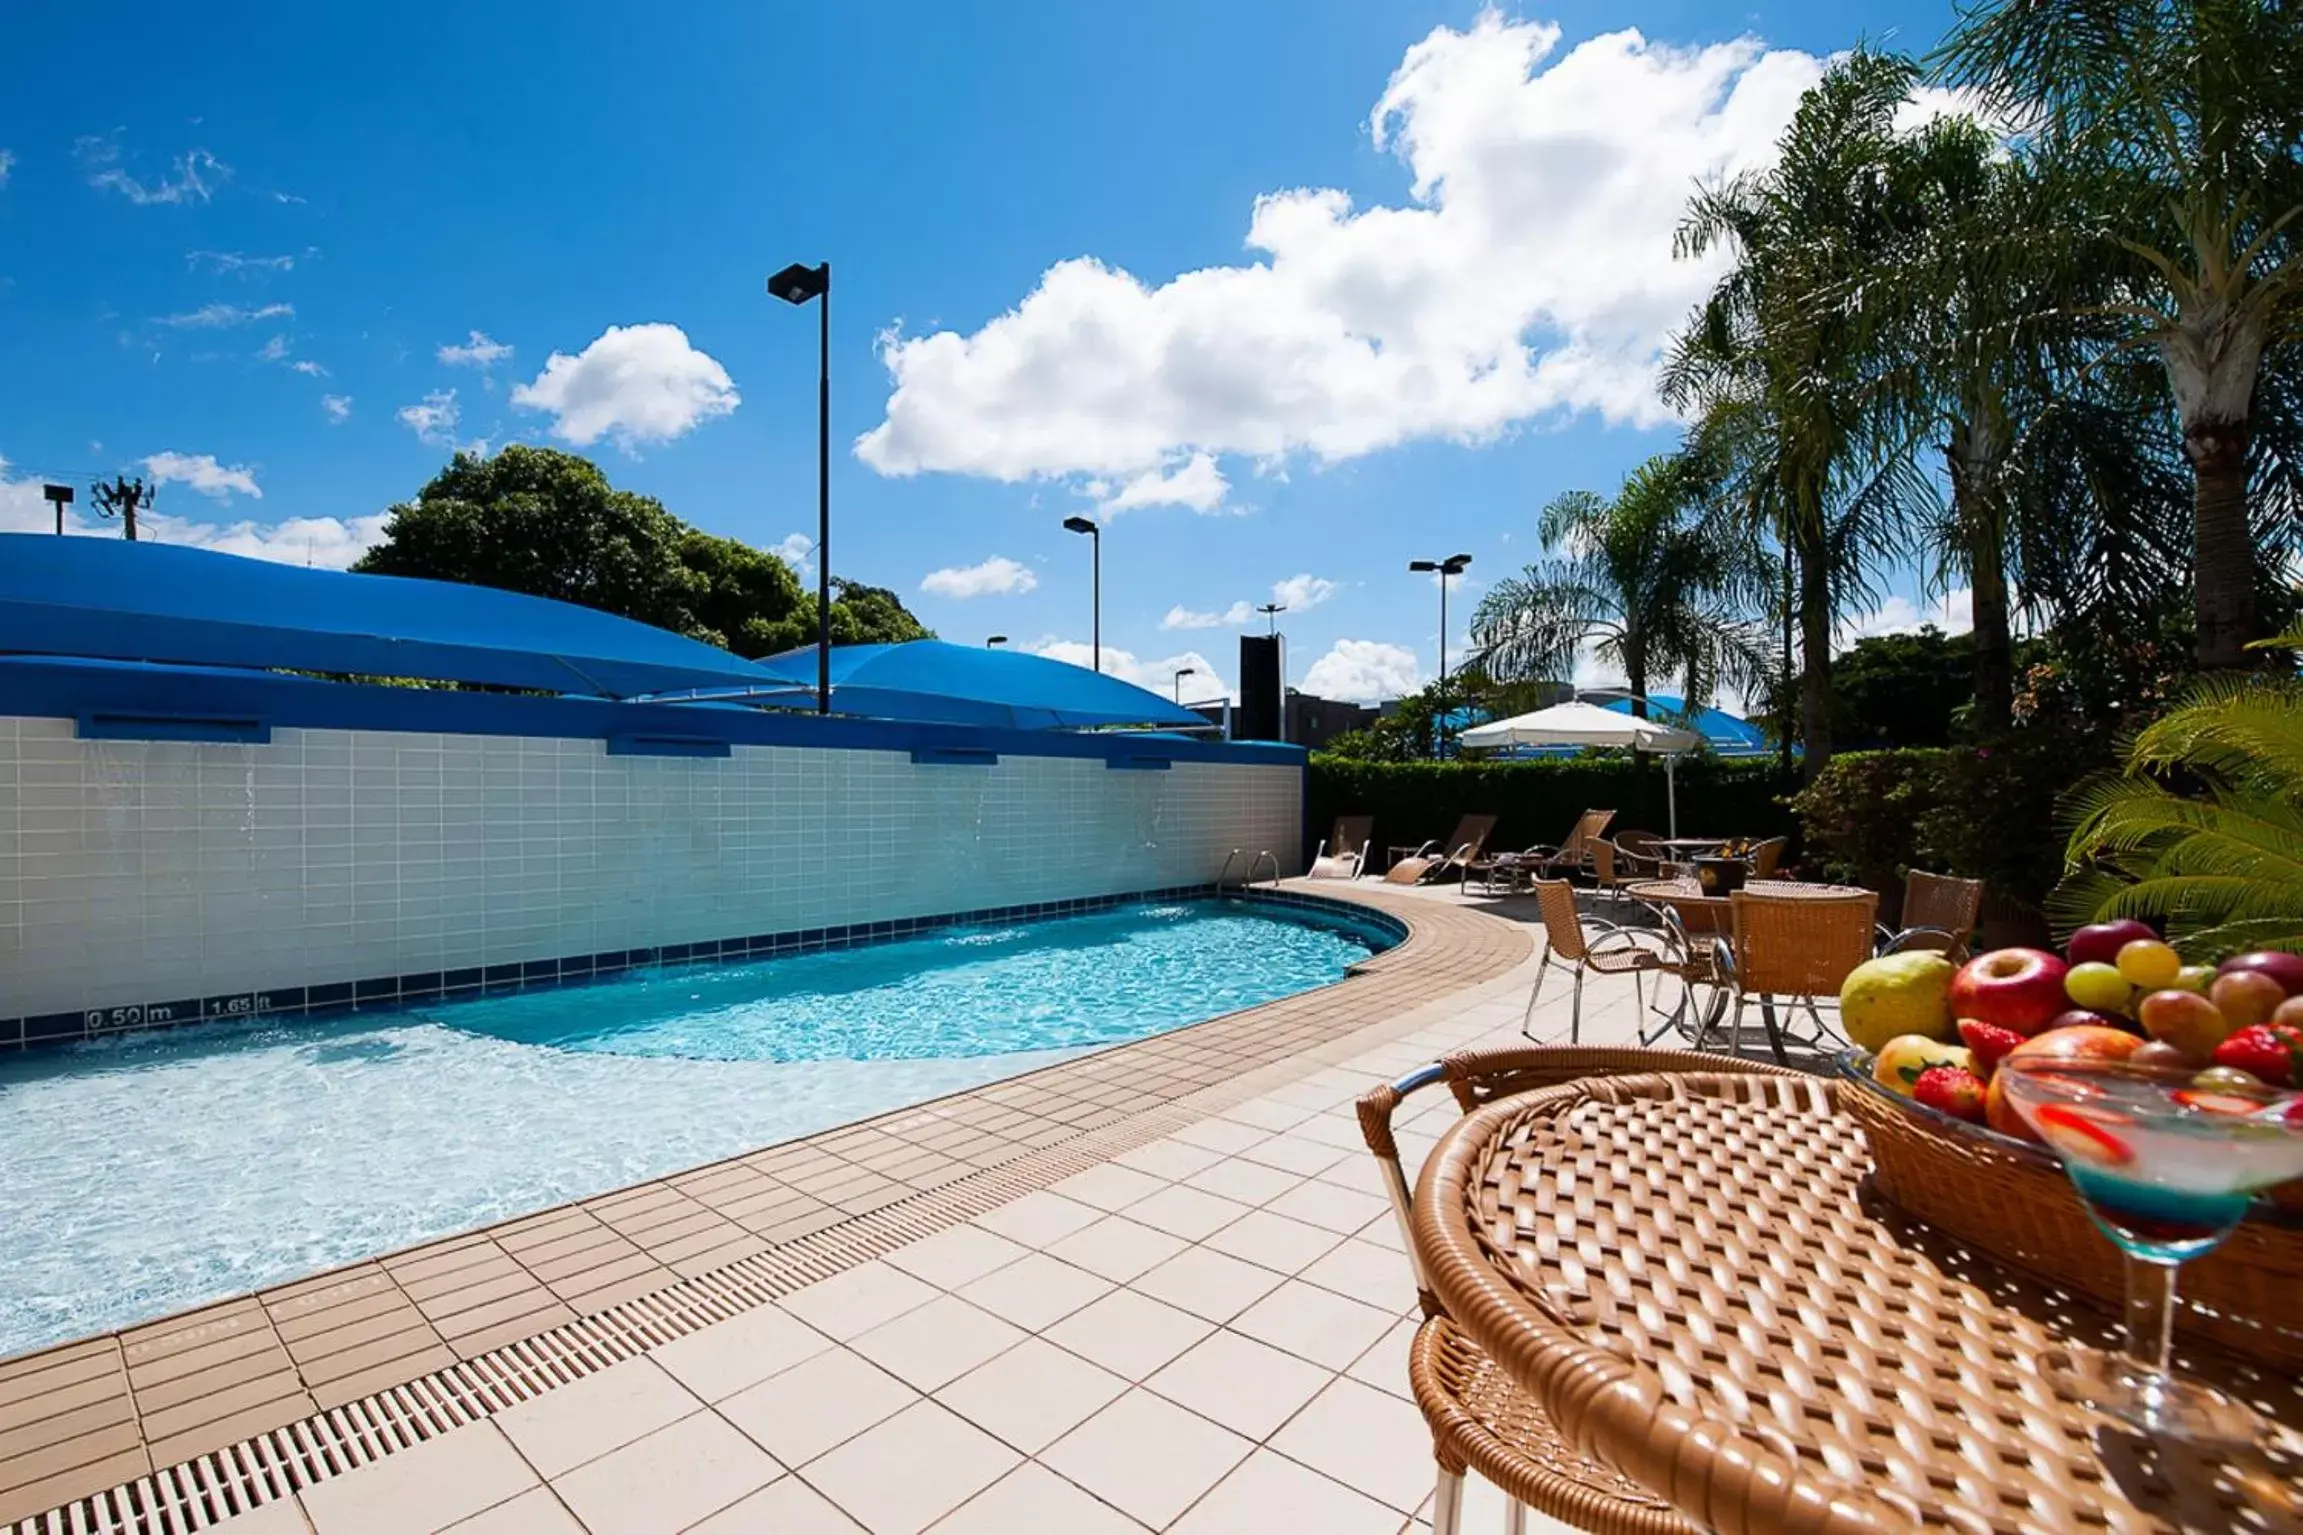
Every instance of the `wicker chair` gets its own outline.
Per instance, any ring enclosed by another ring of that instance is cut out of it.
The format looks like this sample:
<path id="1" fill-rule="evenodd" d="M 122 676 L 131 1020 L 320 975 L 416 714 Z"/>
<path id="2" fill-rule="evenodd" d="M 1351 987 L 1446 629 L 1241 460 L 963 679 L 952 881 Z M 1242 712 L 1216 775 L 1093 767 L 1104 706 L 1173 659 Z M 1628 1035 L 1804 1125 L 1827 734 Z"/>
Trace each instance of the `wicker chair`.
<path id="1" fill-rule="evenodd" d="M 1523 1014 L 1521 1033 L 1534 1040 L 1530 1025 L 1546 974 L 1554 967 L 1570 970 L 1573 978 L 1570 1042 L 1579 1042 L 1583 983 L 1586 971 L 1632 975 L 1635 999 L 1644 1012 L 1645 999 L 1640 990 L 1639 974 L 1663 970 L 1667 956 L 1642 944 L 1642 938 L 1661 944 L 1652 934 L 1581 916 L 1573 886 L 1564 880 L 1536 880 L 1533 885 L 1545 931 L 1545 944 L 1538 961 L 1538 972 Z M 1596 941 L 1590 930 L 1597 929 Z"/>
<path id="2" fill-rule="evenodd" d="M 1362 1134 L 1379 1164 L 1383 1188 L 1402 1229 L 1408 1261 L 1427 1318 L 1410 1345 L 1408 1382 L 1432 1432 L 1437 1470 L 1432 1535 L 1459 1535 L 1463 1473 L 1474 1469 L 1511 1499 L 1512 1531 L 1523 1529 L 1523 1507 L 1602 1535 L 1695 1535 L 1695 1528 L 1666 1502 L 1573 1447 L 1544 1411 L 1437 1305 L 1414 1254 L 1411 1187 L 1392 1128 L 1394 1113 L 1410 1095 L 1444 1081 L 1465 1113 L 1502 1097 L 1598 1075 L 1667 1072 L 1741 1072 L 1778 1075 L 1778 1068 L 1681 1051 L 1556 1046 L 1463 1051 L 1367 1093 L 1357 1102 Z"/>
<path id="3" fill-rule="evenodd" d="M 1779 1064 L 1789 1064 L 1784 1045 L 1786 1034 L 1776 1020 L 1772 998 L 1798 999 L 1817 1023 L 1818 1035 L 1798 1041 L 1814 1049 L 1824 1044 L 1818 1000 L 1827 997 L 1834 1002 L 1848 973 L 1871 956 L 1878 896 L 1870 891 L 1848 894 L 1779 882 L 1770 889 L 1747 888 L 1730 894 L 1732 925 L 1728 957 L 1721 983 L 1733 993 L 1730 1051 L 1741 1054 L 1743 1010 L 1747 1001 L 1758 999 L 1771 1051 Z"/>
<path id="4" fill-rule="evenodd" d="M 1925 949 L 1940 951 L 1955 963 L 1965 959 L 1977 925 L 1983 893 L 1983 882 L 1910 870 L 1906 877 L 1900 930 L 1892 933 L 1882 926 L 1877 929 L 1879 954 Z"/>
<path id="5" fill-rule="evenodd" d="M 1606 893 L 1611 901 L 1621 902 L 1626 884 L 1653 876 L 1638 871 L 1632 858 L 1622 850 L 1618 843 L 1604 838 L 1593 838 L 1587 844 L 1591 876 L 1595 887 Z"/>
<path id="6" fill-rule="evenodd" d="M 1784 853 L 1789 842 L 1786 837 L 1777 837 L 1760 842 L 1754 847 L 1750 856 L 1751 868 L 1749 878 L 1763 881 L 1775 879 Z"/>
<path id="7" fill-rule="evenodd" d="M 1626 867 L 1632 878 L 1649 879 L 1662 877 L 1665 865 L 1674 862 L 1671 851 L 1656 834 L 1643 830 L 1633 829 L 1616 832 L 1611 839 L 1617 851 L 1619 863 Z"/>

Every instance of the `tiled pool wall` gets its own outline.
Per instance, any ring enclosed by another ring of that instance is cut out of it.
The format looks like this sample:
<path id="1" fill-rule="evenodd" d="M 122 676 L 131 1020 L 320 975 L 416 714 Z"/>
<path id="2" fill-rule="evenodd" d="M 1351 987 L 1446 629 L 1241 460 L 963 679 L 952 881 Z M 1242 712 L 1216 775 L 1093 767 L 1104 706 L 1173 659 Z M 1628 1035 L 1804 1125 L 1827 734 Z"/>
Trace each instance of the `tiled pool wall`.
<path id="1" fill-rule="evenodd" d="M 83 738 L 84 720 L 0 715 L 0 1048 L 212 1017 L 423 998 L 449 988 L 548 982 L 645 962 L 764 953 L 895 935 L 942 918 L 1060 914 L 1127 896 L 1209 887 L 1234 848 L 1274 851 L 1285 874 L 1300 864 L 1301 757 L 1267 748 L 1070 735 L 1035 744 L 1021 733 L 807 721 L 775 727 L 787 737 L 814 725 L 838 746 L 726 743 L 722 755 L 626 755 L 601 738 L 268 726 L 260 743 Z"/>

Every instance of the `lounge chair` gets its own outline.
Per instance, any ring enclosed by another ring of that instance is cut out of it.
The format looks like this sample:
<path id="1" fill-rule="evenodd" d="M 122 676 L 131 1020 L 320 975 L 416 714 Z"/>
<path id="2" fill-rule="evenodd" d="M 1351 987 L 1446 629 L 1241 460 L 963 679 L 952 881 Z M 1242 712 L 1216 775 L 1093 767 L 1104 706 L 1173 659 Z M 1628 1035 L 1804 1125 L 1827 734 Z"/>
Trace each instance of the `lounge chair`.
<path id="1" fill-rule="evenodd" d="M 1308 877 L 1321 878 L 1358 879 L 1363 872 L 1372 835 L 1373 816 L 1337 816 L 1329 838 L 1320 842 L 1308 871 Z"/>
<path id="2" fill-rule="evenodd" d="M 1558 876 L 1561 871 L 1580 872 L 1593 862 L 1592 843 L 1598 839 L 1614 816 L 1613 810 L 1586 810 L 1560 845 L 1540 844 L 1518 852 L 1501 852 L 1488 859 L 1475 861 L 1466 873 L 1480 875 L 1486 893 L 1492 894 L 1499 876 L 1509 893 L 1536 879 Z"/>
<path id="3" fill-rule="evenodd" d="M 1451 868 L 1466 869 L 1480 856 L 1497 820 L 1495 815 L 1470 814 L 1462 817 L 1448 843 L 1426 842 L 1413 854 L 1394 864 L 1384 877 L 1386 882 L 1405 885 L 1413 885 L 1435 880 Z"/>
<path id="4" fill-rule="evenodd" d="M 1982 882 L 1912 870 L 1907 873 L 1900 917 L 1903 927 L 1892 933 L 1882 926 L 1877 931 L 1879 952 L 1885 954 L 1920 949 L 1938 950 L 1956 963 L 1965 960 L 1978 922 L 1983 889 Z"/>

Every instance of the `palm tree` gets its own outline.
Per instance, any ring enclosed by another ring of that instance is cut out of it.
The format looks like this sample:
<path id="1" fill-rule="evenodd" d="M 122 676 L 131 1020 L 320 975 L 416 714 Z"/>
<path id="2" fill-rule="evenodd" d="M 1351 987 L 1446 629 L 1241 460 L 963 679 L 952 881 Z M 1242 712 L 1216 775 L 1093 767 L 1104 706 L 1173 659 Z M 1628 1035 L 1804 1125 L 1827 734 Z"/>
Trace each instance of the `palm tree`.
<path id="1" fill-rule="evenodd" d="M 2210 955 L 2263 947 L 2303 950 L 2303 687 L 2293 679 L 2224 675 L 2207 679 L 2184 704 L 2139 732 L 2128 751 L 2124 771 L 2081 789 L 2071 805 L 2073 825 L 2067 856 L 2070 872 L 2049 901 L 2050 914 L 2068 926 L 2121 915 L 2163 918 L 2171 939 Z M 2273 642 L 2284 647 L 2303 646 L 2303 632 Z"/>
<path id="2" fill-rule="evenodd" d="M 1691 465 L 1677 456 L 1663 454 L 1634 470 L 1612 501 L 1588 491 L 1568 491 L 1545 507 L 1537 527 L 1543 546 L 1563 552 L 1491 587 L 1474 612 L 1472 634 L 1487 673 L 1506 681 L 1568 678 L 1586 646 L 1625 673 L 1634 713 L 1646 717 L 1649 683 L 1677 676 L 1689 707 L 1708 701 L 1717 688 L 1755 689 L 1766 673 L 1765 644 L 1743 615 L 1765 590 L 1766 576 L 1749 541 L 1718 520 L 1701 517 Z"/>
<path id="3" fill-rule="evenodd" d="M 1726 501 L 1777 541 L 1784 554 L 1787 625 L 1796 617 L 1801 672 L 1801 730 L 1811 779 L 1830 757 L 1830 668 L 1834 621 L 1851 602 L 1869 593 L 1868 574 L 1902 552 L 1915 509 L 1935 499 L 1913 459 L 1914 438 L 1900 414 L 1871 318 L 1862 309 L 1863 278 L 1909 238 L 1916 212 L 1893 170 L 1903 149 L 1894 121 L 1910 90 L 1913 65 L 1861 51 L 1844 60 L 1804 96 L 1772 169 L 1746 173 L 1697 194 L 1678 235 L 1679 252 L 1694 258 L 1729 249 L 1735 260 L 1670 351 L 1662 383 L 1667 402 L 1697 414 L 1692 450 L 1714 470 Z"/>
<path id="4" fill-rule="evenodd" d="M 1997 0 L 1966 13 L 1937 56 L 1938 74 L 1948 84 L 1972 88 L 2027 136 L 2032 157 L 2056 188 L 2047 205 L 2060 211 L 2032 234 L 2124 276 L 2124 291 L 2097 308 L 2128 323 L 2127 341 L 2157 348 L 2194 475 L 2192 529 L 2198 658 L 2209 667 L 2239 667 L 2258 628 L 2257 561 L 2247 508 L 2255 402 L 2263 359 L 2294 338 L 2303 316 L 2303 253 L 2297 241 L 2303 182 L 2295 148 L 2303 129 L 2303 11 L 2283 0 Z"/>

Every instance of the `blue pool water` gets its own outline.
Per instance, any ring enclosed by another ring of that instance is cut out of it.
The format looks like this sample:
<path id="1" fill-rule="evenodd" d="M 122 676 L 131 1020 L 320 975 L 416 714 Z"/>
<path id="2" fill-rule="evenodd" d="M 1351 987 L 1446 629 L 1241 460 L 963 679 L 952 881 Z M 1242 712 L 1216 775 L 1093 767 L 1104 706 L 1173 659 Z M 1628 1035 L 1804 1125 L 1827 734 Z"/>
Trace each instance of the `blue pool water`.
<path id="1" fill-rule="evenodd" d="M 0 1060 L 0 1356 L 120 1325 L 735 1154 L 1331 982 L 1386 941 L 1372 933 L 1268 906 L 1190 901 L 1001 928 L 949 929 L 906 941 L 742 964 L 667 967 L 588 985 L 304 1023 L 199 1026 Z"/>

